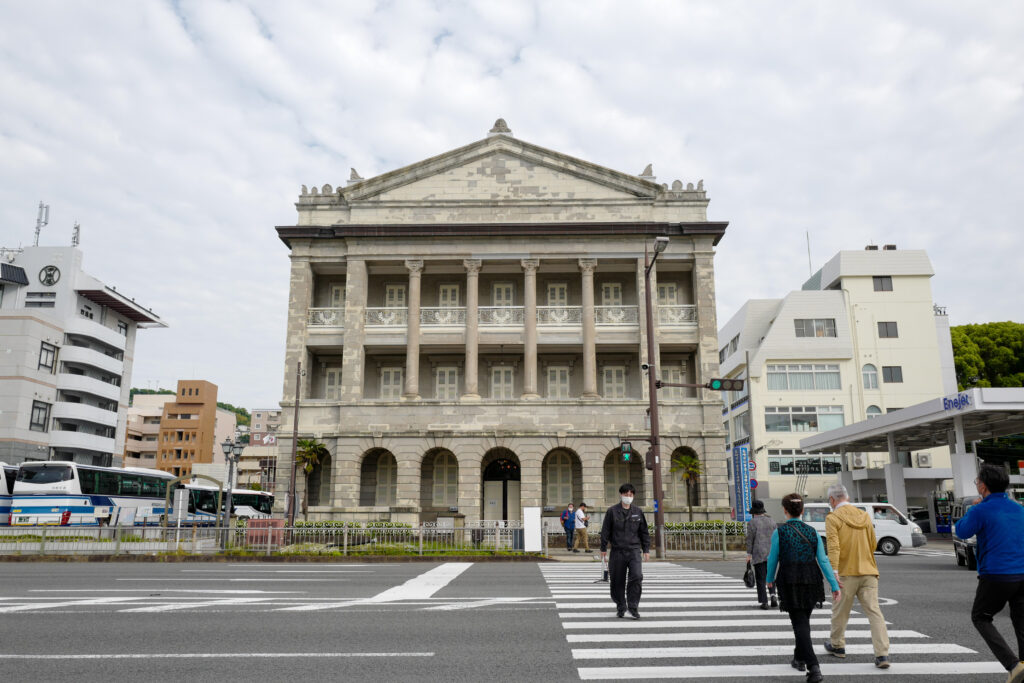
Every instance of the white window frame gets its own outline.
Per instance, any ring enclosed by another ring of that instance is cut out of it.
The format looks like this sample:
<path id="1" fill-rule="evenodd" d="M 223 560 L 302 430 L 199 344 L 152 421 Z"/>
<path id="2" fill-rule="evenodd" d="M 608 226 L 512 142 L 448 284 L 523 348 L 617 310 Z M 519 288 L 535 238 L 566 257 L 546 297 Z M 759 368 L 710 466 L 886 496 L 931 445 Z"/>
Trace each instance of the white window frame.
<path id="1" fill-rule="evenodd" d="M 491 368 L 491 382 L 490 386 L 492 399 L 501 400 L 512 400 L 514 397 L 515 376 L 514 367 L 509 365 L 496 365 Z"/>
<path id="2" fill-rule="evenodd" d="M 568 282 L 549 282 L 546 287 L 547 295 L 547 306 L 568 306 Z"/>
<path id="3" fill-rule="evenodd" d="M 567 365 L 551 365 L 547 367 L 547 398 L 564 399 L 571 397 L 571 368 Z M 564 384 L 559 381 L 558 374 L 562 372 L 563 370 L 565 374 L 565 380 Z M 555 380 L 551 381 L 554 375 Z"/>
<path id="4" fill-rule="evenodd" d="M 680 297 L 680 288 L 677 282 L 659 282 L 656 287 L 657 291 L 657 299 L 658 305 L 679 305 Z"/>
<path id="5" fill-rule="evenodd" d="M 324 396 L 326 400 L 339 400 L 341 393 L 342 368 L 327 368 L 325 371 L 325 394 Z M 256 428 L 260 429 L 260 424 L 257 422 Z"/>
<path id="6" fill-rule="evenodd" d="M 548 458 L 545 464 L 546 494 L 545 505 L 563 507 L 572 499 L 573 476 L 572 471 L 572 459 L 566 452 L 557 452 Z"/>
<path id="7" fill-rule="evenodd" d="M 510 281 L 492 282 L 492 305 L 496 307 L 510 307 L 514 306 L 515 296 L 515 283 Z M 509 297 L 506 302 L 503 296 L 499 302 L 499 292 L 504 293 L 506 289 Z"/>
<path id="8" fill-rule="evenodd" d="M 879 375 L 877 367 L 873 364 L 867 363 L 862 368 L 862 378 L 863 388 L 868 389 L 879 389 Z"/>
<path id="9" fill-rule="evenodd" d="M 665 382 L 672 383 L 685 383 L 685 377 L 686 367 L 684 363 L 674 363 L 665 365 L 662 367 L 660 379 Z M 681 400 L 685 398 L 684 393 L 684 388 L 680 387 L 665 387 L 660 390 L 662 396 L 668 400 Z"/>
<path id="10" fill-rule="evenodd" d="M 404 368 L 400 366 L 386 366 L 380 368 L 380 373 L 379 396 L 383 399 L 394 400 L 400 398 L 404 391 Z M 390 381 L 386 382 L 387 377 Z"/>
<path id="11" fill-rule="evenodd" d="M 454 455 L 448 452 L 444 452 L 437 455 L 434 460 L 432 491 L 432 502 L 435 507 L 450 507 L 458 504 L 458 463 Z"/>
<path id="12" fill-rule="evenodd" d="M 602 369 L 602 398 L 626 398 L 628 387 L 627 382 L 626 365 L 605 365 Z M 621 382 L 616 380 L 614 375 L 617 372 L 621 373 Z"/>
<path id="13" fill-rule="evenodd" d="M 403 283 L 386 283 L 384 289 L 384 307 L 389 308 L 408 308 L 407 284 Z"/>
<path id="14" fill-rule="evenodd" d="M 346 289 L 344 284 L 333 284 L 330 286 L 329 299 L 329 308 L 344 308 L 345 306 Z"/>
<path id="15" fill-rule="evenodd" d="M 437 366 L 434 373 L 435 381 L 435 398 L 438 400 L 458 400 L 458 389 L 459 375 L 457 366 L 445 365 L 447 366 Z"/>
<path id="16" fill-rule="evenodd" d="M 604 468 L 606 505 L 613 505 L 619 501 L 620 495 L 618 490 L 622 483 L 629 481 L 631 477 L 629 464 L 622 462 L 621 455 L 606 463 Z"/>
<path id="17" fill-rule="evenodd" d="M 393 455 L 378 455 L 376 469 L 375 506 L 390 506 L 395 504 L 397 489 L 397 463 Z M 382 468 L 382 464 L 387 465 Z"/>
<path id="18" fill-rule="evenodd" d="M 438 307 L 445 308 L 455 308 L 460 306 L 461 296 L 461 286 L 457 283 L 443 283 L 438 285 Z"/>
<path id="19" fill-rule="evenodd" d="M 837 333 L 836 320 L 833 318 L 824 318 L 820 319 L 794 319 L 794 333 L 797 338 L 837 338 Z"/>
<path id="20" fill-rule="evenodd" d="M 621 282 L 604 282 L 601 286 L 601 305 L 606 306 L 623 306 L 623 287 Z"/>

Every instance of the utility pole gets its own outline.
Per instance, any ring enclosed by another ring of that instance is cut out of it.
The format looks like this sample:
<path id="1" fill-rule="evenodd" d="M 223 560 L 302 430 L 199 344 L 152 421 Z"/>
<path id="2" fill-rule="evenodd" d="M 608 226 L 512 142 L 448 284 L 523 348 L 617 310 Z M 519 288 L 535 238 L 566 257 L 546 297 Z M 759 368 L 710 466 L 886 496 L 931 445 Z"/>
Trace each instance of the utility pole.
<path id="1" fill-rule="evenodd" d="M 656 238 L 654 259 L 651 259 L 645 242 L 645 284 L 644 288 L 645 298 L 648 368 L 650 426 L 650 446 L 653 462 L 653 495 L 655 518 L 655 539 L 656 557 L 660 559 L 665 556 L 664 516 L 662 488 L 662 468 L 660 462 L 660 429 L 657 395 L 658 384 L 656 371 L 658 363 L 655 358 L 655 347 L 652 297 L 650 279 L 650 273 L 659 253 L 667 247 L 668 237 Z"/>
<path id="2" fill-rule="evenodd" d="M 289 489 L 288 519 L 289 527 L 294 527 L 296 510 L 297 443 L 298 435 L 299 410 L 301 387 L 301 360 L 297 364 L 296 375 L 294 415 L 293 422 L 293 438 L 291 452 L 291 475 Z"/>

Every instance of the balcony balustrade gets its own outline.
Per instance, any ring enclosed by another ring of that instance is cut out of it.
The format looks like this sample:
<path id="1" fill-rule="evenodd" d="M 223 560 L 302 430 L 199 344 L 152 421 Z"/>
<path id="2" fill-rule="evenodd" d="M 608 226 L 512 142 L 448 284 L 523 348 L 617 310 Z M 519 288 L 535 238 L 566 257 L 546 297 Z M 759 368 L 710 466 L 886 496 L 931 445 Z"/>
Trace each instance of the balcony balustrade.
<path id="1" fill-rule="evenodd" d="M 634 305 L 603 305 L 599 306 L 595 306 L 595 325 L 633 325 L 638 324 L 638 307 Z"/>
<path id="2" fill-rule="evenodd" d="M 420 312 L 420 319 L 421 325 L 425 327 L 444 326 L 464 326 L 466 321 L 466 311 L 465 307 L 421 307 Z"/>
<path id="3" fill-rule="evenodd" d="M 311 327 L 332 328 L 343 328 L 345 308 L 309 308 L 308 313 L 307 325 Z"/>
<path id="4" fill-rule="evenodd" d="M 578 306 L 537 306 L 537 324 L 542 326 L 565 325 L 570 325 L 574 326 L 582 324 L 582 307 Z"/>
<path id="5" fill-rule="evenodd" d="M 695 305 L 658 305 L 657 308 L 658 323 L 663 326 L 691 326 L 697 324 L 697 310 Z"/>
<path id="6" fill-rule="evenodd" d="M 479 321 L 479 326 L 517 326 L 524 324 L 524 308 L 520 306 L 496 307 L 492 306 L 478 307 Z"/>
<path id="7" fill-rule="evenodd" d="M 403 327 L 407 325 L 408 317 L 408 309 L 405 307 L 377 307 L 377 308 L 366 308 L 366 325 L 369 327 Z"/>

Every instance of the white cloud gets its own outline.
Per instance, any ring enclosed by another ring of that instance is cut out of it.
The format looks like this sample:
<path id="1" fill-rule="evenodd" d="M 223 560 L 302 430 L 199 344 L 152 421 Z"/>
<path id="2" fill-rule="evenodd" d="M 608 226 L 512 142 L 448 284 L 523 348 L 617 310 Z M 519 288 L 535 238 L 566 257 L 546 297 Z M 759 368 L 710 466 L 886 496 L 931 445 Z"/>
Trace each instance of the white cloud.
<path id="1" fill-rule="evenodd" d="M 1024 99 L 1024 17 L 1014 3 L 710 3 L 608 2 L 517 3 L 126 1 L 94 4 L 54 2 L 0 4 L 0 243 L 28 242 L 37 200 L 53 206 L 43 243 L 65 242 L 75 219 L 82 221 L 86 268 L 164 316 L 173 327 L 141 334 L 134 365 L 136 386 L 196 375 L 219 384 L 222 398 L 236 404 L 273 405 L 281 392 L 288 279 L 287 251 L 272 228 L 295 222 L 293 203 L 300 185 L 343 184 L 352 165 L 366 178 L 482 138 L 495 118 L 503 115 L 520 138 L 633 174 L 652 162 L 661 181 L 704 179 L 712 200 L 709 216 L 732 223 L 719 249 L 717 293 L 723 321 L 747 298 L 779 296 L 802 284 L 809 230 L 815 268 L 836 251 L 873 242 L 928 249 L 937 271 L 932 287 L 956 323 L 1021 318 L 1021 232 Z"/>

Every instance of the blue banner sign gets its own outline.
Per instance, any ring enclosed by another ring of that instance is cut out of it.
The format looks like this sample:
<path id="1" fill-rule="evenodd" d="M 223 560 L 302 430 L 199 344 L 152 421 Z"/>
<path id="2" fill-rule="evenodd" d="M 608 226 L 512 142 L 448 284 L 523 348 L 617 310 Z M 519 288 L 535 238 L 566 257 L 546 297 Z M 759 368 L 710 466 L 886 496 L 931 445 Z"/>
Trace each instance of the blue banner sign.
<path id="1" fill-rule="evenodd" d="M 747 446 L 741 446 L 733 449 L 734 497 L 736 509 L 736 520 L 741 521 L 750 521 L 751 494 L 749 458 L 749 452 Z"/>

